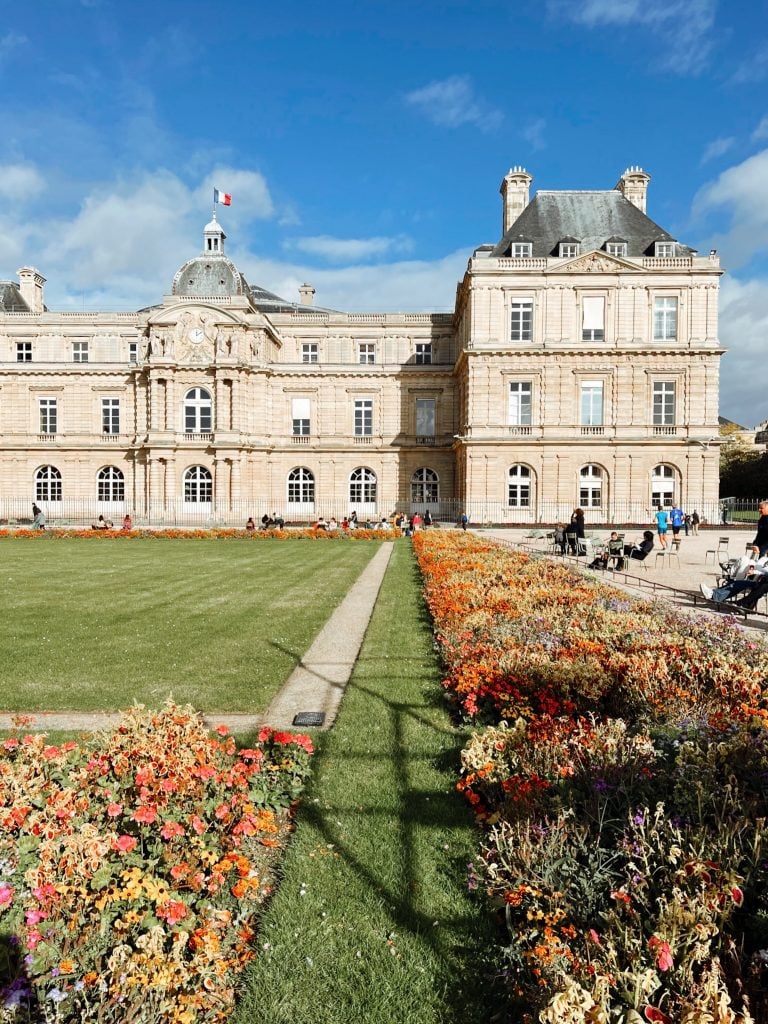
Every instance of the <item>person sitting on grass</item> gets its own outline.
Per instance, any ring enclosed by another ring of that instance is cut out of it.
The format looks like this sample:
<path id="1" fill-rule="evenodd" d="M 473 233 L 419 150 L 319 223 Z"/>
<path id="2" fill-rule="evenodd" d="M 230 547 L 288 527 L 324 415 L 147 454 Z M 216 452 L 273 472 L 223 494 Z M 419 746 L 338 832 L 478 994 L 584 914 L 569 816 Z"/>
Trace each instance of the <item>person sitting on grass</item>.
<path id="1" fill-rule="evenodd" d="M 245 527 L 246 531 L 251 532 L 255 531 L 255 523 L 252 517 L 249 517 L 246 522 Z"/>
<path id="2" fill-rule="evenodd" d="M 122 530 L 127 531 L 131 531 L 133 527 L 132 520 L 130 514 L 126 514 L 122 522 Z"/>
<path id="3" fill-rule="evenodd" d="M 32 527 L 38 529 L 43 530 L 45 529 L 46 519 L 45 515 L 42 510 L 34 502 L 32 507 L 33 517 Z"/>
<path id="4" fill-rule="evenodd" d="M 650 553 L 654 546 L 654 542 L 653 533 L 649 530 L 645 530 L 642 539 L 639 543 L 624 545 L 624 556 L 618 560 L 616 566 L 617 570 L 623 570 L 627 559 L 645 560 Z"/>
<path id="5" fill-rule="evenodd" d="M 92 524 L 92 529 L 97 530 L 108 530 L 113 528 L 113 524 L 110 520 L 106 520 L 103 515 L 99 515 L 97 521 Z"/>

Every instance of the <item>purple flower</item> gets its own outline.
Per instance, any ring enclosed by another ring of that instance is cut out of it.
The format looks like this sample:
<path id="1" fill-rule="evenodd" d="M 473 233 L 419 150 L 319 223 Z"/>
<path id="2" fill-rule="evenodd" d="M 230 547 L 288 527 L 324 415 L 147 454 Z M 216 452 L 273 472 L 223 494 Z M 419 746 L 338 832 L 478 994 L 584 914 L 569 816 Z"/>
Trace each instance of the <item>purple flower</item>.
<path id="1" fill-rule="evenodd" d="M 56 987 L 55 987 L 49 991 L 46 998 L 57 1004 L 61 1002 L 67 998 L 67 994 Z"/>

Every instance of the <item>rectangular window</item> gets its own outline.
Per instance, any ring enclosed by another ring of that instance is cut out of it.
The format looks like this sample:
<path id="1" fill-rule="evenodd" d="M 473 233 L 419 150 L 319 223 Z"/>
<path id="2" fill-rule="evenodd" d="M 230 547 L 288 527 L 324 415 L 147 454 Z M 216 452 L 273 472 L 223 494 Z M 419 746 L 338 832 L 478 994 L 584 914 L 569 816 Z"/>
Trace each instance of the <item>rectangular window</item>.
<path id="1" fill-rule="evenodd" d="M 120 430 L 120 401 L 116 398 L 102 398 L 102 432 L 105 434 L 119 434 Z"/>
<path id="2" fill-rule="evenodd" d="M 435 399 L 416 399 L 415 406 L 415 415 L 416 435 L 420 437 L 434 437 L 435 433 L 435 414 L 436 404 Z"/>
<path id="3" fill-rule="evenodd" d="M 605 300 L 603 296 L 585 296 L 582 300 L 582 341 L 604 341 L 604 320 Z"/>
<path id="4" fill-rule="evenodd" d="M 303 363 L 318 363 L 319 359 L 319 351 L 317 343 L 303 343 L 301 348 L 302 360 Z"/>
<path id="5" fill-rule="evenodd" d="M 32 342 L 16 342 L 16 362 L 32 362 Z"/>
<path id="6" fill-rule="evenodd" d="M 375 363 L 375 343 L 359 343 L 358 350 L 358 363 L 366 365 L 370 365 Z"/>
<path id="7" fill-rule="evenodd" d="M 511 342 L 532 341 L 532 335 L 533 299 L 513 299 L 511 305 Z"/>
<path id="8" fill-rule="evenodd" d="M 373 433 L 373 399 L 356 399 L 354 403 L 354 432 L 355 436 L 371 436 Z"/>
<path id="9" fill-rule="evenodd" d="M 53 398 L 42 398 L 39 400 L 40 422 L 40 433 L 45 434 L 53 434 L 57 433 L 57 399 Z"/>
<path id="10" fill-rule="evenodd" d="M 87 341 L 77 341 L 73 343 L 73 361 L 77 363 L 83 363 L 88 362 L 89 356 L 89 347 Z"/>
<path id="11" fill-rule="evenodd" d="M 677 340 L 677 323 L 678 301 L 676 297 L 655 297 L 654 302 L 654 340 Z"/>
<path id="12" fill-rule="evenodd" d="M 674 253 L 674 243 L 670 242 L 655 242 L 655 257 L 672 257 Z"/>
<path id="13" fill-rule="evenodd" d="M 675 396 L 676 386 L 674 381 L 654 381 L 653 386 L 653 425 L 664 426 L 675 425 Z"/>
<path id="14" fill-rule="evenodd" d="M 582 381 L 581 386 L 580 423 L 584 426 L 598 426 L 603 425 L 603 381 Z"/>
<path id="15" fill-rule="evenodd" d="M 309 398 L 292 398 L 292 432 L 294 436 L 308 436 L 310 433 L 310 410 L 311 406 Z"/>
<path id="16" fill-rule="evenodd" d="M 527 258 L 532 256 L 532 242 L 518 242 L 511 245 L 511 256 L 514 258 Z"/>
<path id="17" fill-rule="evenodd" d="M 128 342 L 128 353 L 129 363 L 135 364 L 138 363 L 138 342 Z"/>
<path id="18" fill-rule="evenodd" d="M 416 343 L 415 350 L 415 361 L 417 365 L 430 365 L 432 362 L 432 343 Z"/>
<path id="19" fill-rule="evenodd" d="M 560 256 L 564 258 L 572 258 L 578 256 L 578 243 L 560 243 Z"/>
<path id="20" fill-rule="evenodd" d="M 512 381 L 509 386 L 509 424 L 515 426 L 530 425 L 532 421 L 532 383 L 527 381 Z"/>
<path id="21" fill-rule="evenodd" d="M 621 257 L 626 257 L 627 253 L 627 243 L 622 241 L 623 242 L 609 242 L 605 244 L 606 252 L 610 255 Z"/>

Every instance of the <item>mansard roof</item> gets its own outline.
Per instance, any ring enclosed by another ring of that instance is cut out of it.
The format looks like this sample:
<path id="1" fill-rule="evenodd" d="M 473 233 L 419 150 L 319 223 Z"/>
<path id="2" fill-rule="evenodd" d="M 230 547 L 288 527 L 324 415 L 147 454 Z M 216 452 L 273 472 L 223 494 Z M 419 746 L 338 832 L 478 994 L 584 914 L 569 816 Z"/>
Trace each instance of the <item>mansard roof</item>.
<path id="1" fill-rule="evenodd" d="M 508 255 L 511 244 L 517 241 L 532 241 L 532 257 L 557 256 L 559 243 L 569 235 L 579 240 L 582 251 L 599 250 L 613 237 L 627 242 L 627 257 L 654 256 L 654 242 L 676 240 L 617 190 L 605 191 L 539 191 L 494 248 L 493 256 Z M 688 255 L 696 250 L 677 242 L 678 253 Z"/>
<path id="2" fill-rule="evenodd" d="M 22 296 L 17 283 L 8 281 L 0 281 L 0 311 L 5 312 L 30 312 L 29 306 Z"/>

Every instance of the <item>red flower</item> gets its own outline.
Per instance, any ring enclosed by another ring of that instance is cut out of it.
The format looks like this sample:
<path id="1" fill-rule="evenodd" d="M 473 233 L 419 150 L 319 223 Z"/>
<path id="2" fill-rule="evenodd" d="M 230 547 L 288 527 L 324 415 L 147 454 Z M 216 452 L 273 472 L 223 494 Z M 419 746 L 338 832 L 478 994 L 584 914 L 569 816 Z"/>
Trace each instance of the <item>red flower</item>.
<path id="1" fill-rule="evenodd" d="M 229 735 L 229 729 L 225 724 L 220 724 L 215 727 L 214 731 L 219 735 L 223 737 Z"/>
<path id="2" fill-rule="evenodd" d="M 168 840 L 174 837 L 180 837 L 186 834 L 182 825 L 174 821 L 167 821 L 161 830 L 161 837 Z"/>
<path id="3" fill-rule="evenodd" d="M 658 968 L 662 971 L 670 970 L 674 967 L 674 962 L 669 944 L 656 936 L 652 936 L 648 943 L 649 949 L 656 951 L 656 961 Z"/>
<path id="4" fill-rule="evenodd" d="M 172 927 L 188 915 L 188 908 L 185 903 L 178 901 L 170 900 L 157 908 L 156 912 L 158 917 L 164 918 Z"/>
<path id="5" fill-rule="evenodd" d="M 152 805 L 142 805 L 133 813 L 132 818 L 137 822 L 152 825 L 157 819 L 157 809 Z"/>
<path id="6" fill-rule="evenodd" d="M 115 803 L 110 803 L 107 808 L 107 814 L 111 817 L 115 817 L 119 816 L 122 812 L 123 808 L 121 804 Z"/>
<path id="7" fill-rule="evenodd" d="M 137 841 L 136 837 L 128 835 L 122 835 L 112 842 L 112 847 L 113 849 L 123 853 L 131 852 L 137 845 Z"/>

